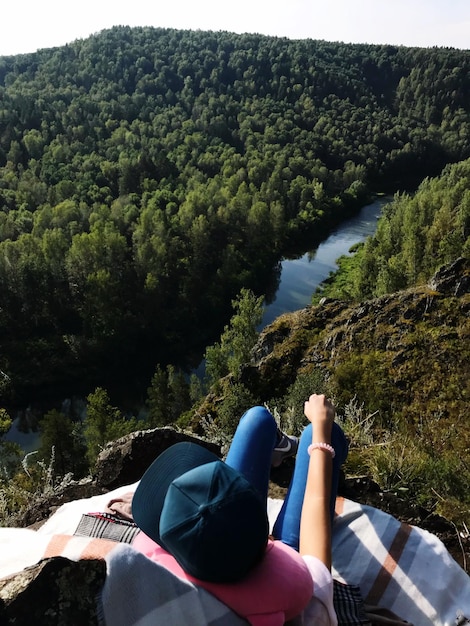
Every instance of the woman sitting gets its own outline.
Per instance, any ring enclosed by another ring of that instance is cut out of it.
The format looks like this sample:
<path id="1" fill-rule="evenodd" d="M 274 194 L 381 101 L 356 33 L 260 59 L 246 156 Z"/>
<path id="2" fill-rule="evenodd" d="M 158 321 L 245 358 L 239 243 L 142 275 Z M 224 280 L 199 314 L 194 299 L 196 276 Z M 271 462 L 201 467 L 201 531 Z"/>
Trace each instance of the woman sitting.
<path id="1" fill-rule="evenodd" d="M 279 626 L 290 620 L 303 625 L 335 625 L 337 621 L 333 605 L 333 584 L 331 574 L 331 526 L 341 465 L 347 456 L 347 442 L 342 430 L 334 421 L 335 412 L 332 403 L 323 396 L 314 394 L 305 402 L 304 411 L 309 423 L 299 441 L 280 432 L 271 413 L 261 406 L 251 408 L 241 418 L 225 462 L 198 444 L 187 442 L 176 444 L 161 454 L 142 477 L 132 501 L 132 516 L 142 532 L 134 539 L 133 546 L 177 575 L 203 587 L 252 624 Z M 271 465 L 296 452 L 297 456 L 291 483 L 270 537 L 266 506 Z"/>

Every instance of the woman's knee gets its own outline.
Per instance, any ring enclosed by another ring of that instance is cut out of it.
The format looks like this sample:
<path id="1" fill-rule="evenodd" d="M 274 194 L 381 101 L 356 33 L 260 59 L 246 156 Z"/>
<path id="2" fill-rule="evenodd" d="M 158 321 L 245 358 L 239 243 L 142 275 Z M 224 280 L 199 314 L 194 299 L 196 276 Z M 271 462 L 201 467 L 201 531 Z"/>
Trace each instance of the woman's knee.
<path id="1" fill-rule="evenodd" d="M 264 406 L 253 406 L 245 412 L 240 420 L 239 427 L 262 429 L 268 428 L 272 430 L 276 430 L 277 426 L 273 416 Z"/>

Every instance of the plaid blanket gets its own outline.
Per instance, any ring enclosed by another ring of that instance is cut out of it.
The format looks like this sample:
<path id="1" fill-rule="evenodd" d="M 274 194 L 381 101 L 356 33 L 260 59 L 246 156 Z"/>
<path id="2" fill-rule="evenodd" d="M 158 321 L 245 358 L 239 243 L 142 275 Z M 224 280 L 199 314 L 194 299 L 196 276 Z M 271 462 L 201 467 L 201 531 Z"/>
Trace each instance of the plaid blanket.
<path id="1" fill-rule="evenodd" d="M 117 515 L 106 513 L 91 513 L 83 515 L 74 533 L 74 535 L 102 538 L 124 543 L 131 543 L 135 536 L 140 530 L 135 523 L 121 518 Z"/>
<path id="2" fill-rule="evenodd" d="M 380 605 L 417 626 L 455 626 L 461 615 L 470 617 L 470 578 L 451 557 L 440 540 L 430 533 L 402 523 L 382 511 L 349 500 L 337 499 L 337 513 L 333 530 L 333 575 L 339 582 L 357 586 L 366 604 Z M 46 556 L 65 556 L 72 559 L 101 557 L 108 558 L 114 548 L 121 550 L 130 548 L 108 539 L 73 535 L 90 511 L 105 511 L 109 500 L 133 489 L 136 485 L 126 486 L 107 494 L 65 504 L 37 531 L 26 529 L 0 528 L 0 577 L 17 572 Z M 268 514 L 272 524 L 282 504 L 281 500 L 269 500 Z M 136 579 L 137 571 L 129 578 Z"/>
<path id="3" fill-rule="evenodd" d="M 338 497 L 333 535 L 333 578 L 359 587 L 366 604 L 377 605 L 388 609 L 416 626 L 446 626 L 455 625 L 460 614 L 470 616 L 470 578 L 451 557 L 443 544 L 436 536 L 419 528 L 402 523 L 390 515 L 372 507 Z"/>

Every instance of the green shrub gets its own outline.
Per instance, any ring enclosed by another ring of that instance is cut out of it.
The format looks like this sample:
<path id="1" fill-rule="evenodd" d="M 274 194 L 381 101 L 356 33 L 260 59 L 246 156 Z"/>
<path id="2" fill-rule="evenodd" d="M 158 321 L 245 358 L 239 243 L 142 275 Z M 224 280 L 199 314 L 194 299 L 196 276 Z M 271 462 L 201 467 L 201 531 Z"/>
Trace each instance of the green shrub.
<path id="1" fill-rule="evenodd" d="M 280 428 L 285 432 L 291 434 L 300 435 L 307 421 L 304 415 L 304 404 L 311 394 L 316 393 L 326 393 L 326 384 L 323 371 L 318 368 L 315 368 L 308 371 L 303 371 L 299 373 L 294 382 L 288 389 L 286 394 L 281 398 L 274 398 L 268 402 L 268 407 L 273 414 Z"/>
<path id="2" fill-rule="evenodd" d="M 217 423 L 220 430 L 227 435 L 232 437 L 238 425 L 240 419 L 247 409 L 259 403 L 259 400 L 241 383 L 236 382 L 232 384 L 225 384 L 223 399 L 217 407 Z"/>
<path id="3" fill-rule="evenodd" d="M 353 353 L 336 366 L 332 373 L 330 383 L 331 393 L 334 397 L 338 407 L 344 407 L 355 398 L 360 398 L 366 410 L 372 413 L 376 412 L 382 424 L 387 424 L 390 411 L 390 399 L 394 396 L 389 382 L 389 372 L 388 355 L 377 352 L 364 352 L 362 353 Z"/>

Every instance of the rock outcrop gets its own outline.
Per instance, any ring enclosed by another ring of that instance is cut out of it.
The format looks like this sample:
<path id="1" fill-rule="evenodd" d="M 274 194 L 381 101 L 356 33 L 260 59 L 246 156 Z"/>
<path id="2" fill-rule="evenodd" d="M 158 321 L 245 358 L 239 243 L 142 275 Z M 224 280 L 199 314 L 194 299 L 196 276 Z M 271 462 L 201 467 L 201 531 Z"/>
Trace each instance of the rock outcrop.
<path id="1" fill-rule="evenodd" d="M 0 580 L 0 625 L 10 624 L 20 626 L 93 626 L 99 623 L 96 598 L 104 583 L 106 572 L 106 563 L 102 560 L 85 560 L 76 562 L 60 557 L 45 559 L 35 566 L 27 568 L 14 576 Z"/>
<path id="2" fill-rule="evenodd" d="M 17 522 L 18 527 L 38 527 L 53 514 L 58 507 L 67 502 L 105 493 L 120 486 L 131 484 L 139 480 L 145 471 L 159 454 L 172 445 L 181 441 L 194 441 L 206 447 L 217 455 L 221 455 L 219 446 L 204 439 L 196 437 L 189 433 L 182 432 L 170 427 L 164 427 L 135 432 L 107 444 L 98 457 L 92 477 L 83 480 L 72 482 L 58 493 L 42 498 L 38 501 L 33 502 Z"/>
<path id="3" fill-rule="evenodd" d="M 281 397 L 300 374 L 319 367 L 329 379 L 334 378 L 337 367 L 356 359 L 363 362 L 367 357 L 380 368 L 380 378 L 395 392 L 396 406 L 407 405 L 407 416 L 419 419 L 423 406 L 437 404 L 437 396 L 454 387 L 467 390 L 470 376 L 470 363 L 468 351 L 470 332 L 470 259 L 462 258 L 438 271 L 428 284 L 359 303 L 349 303 L 325 298 L 318 306 L 308 306 L 301 310 L 280 316 L 262 332 L 253 352 L 253 360 L 242 368 L 241 381 L 255 395 L 268 398 Z M 465 399 L 452 397 L 455 413 L 464 411 Z M 431 367 L 433 375 L 433 386 L 429 385 Z M 416 406 L 409 403 L 410 398 L 416 399 Z M 445 402 L 444 396 L 440 396 L 441 405 Z"/>
<path id="4" fill-rule="evenodd" d="M 181 441 L 193 441 L 203 445 L 220 457 L 220 447 L 212 443 L 183 432 L 176 431 L 172 428 L 167 427 L 135 432 L 107 445 L 99 455 L 95 470 L 94 480 L 99 487 L 110 490 L 126 484 L 137 482 L 156 457 L 168 447 Z"/>

